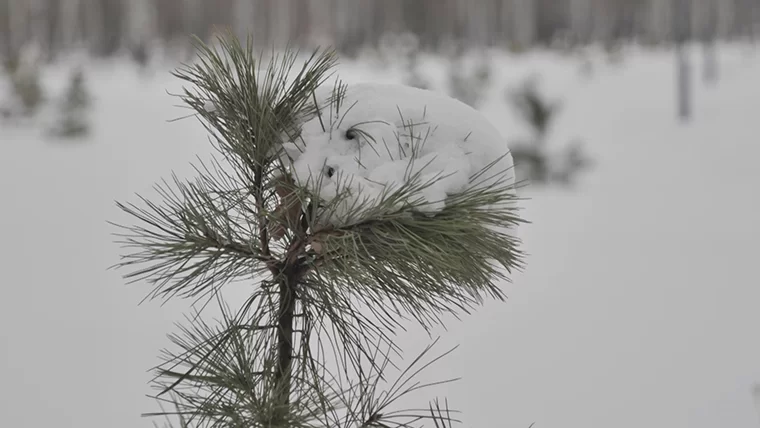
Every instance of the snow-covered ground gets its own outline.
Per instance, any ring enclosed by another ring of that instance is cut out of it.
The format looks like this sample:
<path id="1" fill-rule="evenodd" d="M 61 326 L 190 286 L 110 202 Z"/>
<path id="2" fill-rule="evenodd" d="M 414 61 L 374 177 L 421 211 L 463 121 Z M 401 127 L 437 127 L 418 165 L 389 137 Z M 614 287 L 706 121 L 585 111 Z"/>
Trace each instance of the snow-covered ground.
<path id="1" fill-rule="evenodd" d="M 581 76 L 578 60 L 542 52 L 509 59 L 494 54 L 496 81 L 482 111 L 508 137 L 523 135 L 525 128 L 505 103 L 502 90 L 534 72 L 540 73 L 546 93 L 563 101 L 563 112 L 551 137 L 556 146 L 581 136 L 597 165 L 571 189 L 530 189 L 525 215 L 533 223 L 522 230 L 529 266 L 507 287 L 509 302 L 488 304 L 476 314 L 449 324 L 442 347 L 458 343 L 462 346 L 430 373 L 430 377 L 461 376 L 465 379 L 439 393 L 462 412 L 466 427 L 526 427 L 534 421 L 537 428 L 674 428 L 757 427 L 760 423 L 749 392 L 760 376 L 760 286 L 756 268 L 760 199 L 760 136 L 760 58 L 745 48 L 724 46 L 720 51 L 721 79 L 715 87 L 704 86 L 697 72 L 693 123 L 684 126 L 675 120 L 672 54 L 629 51 L 619 66 L 597 61 L 592 77 Z M 130 200 L 134 192 L 149 194 L 153 183 L 173 170 L 186 173 L 196 154 L 210 151 L 203 131 L 195 121 L 165 122 L 184 114 L 164 91 L 176 91 L 179 83 L 163 71 L 144 78 L 123 62 L 94 65 L 87 78 L 96 100 L 92 141 L 72 143 L 44 139 L 37 131 L 0 124 L 0 282 L 0 427 L 149 427 L 139 413 L 155 409 L 146 384 L 160 348 L 168 345 L 165 335 L 187 307 L 187 301 L 138 303 L 148 292 L 147 285 L 125 285 L 118 272 L 105 269 L 119 257 L 105 220 L 128 221 L 114 206 L 113 200 Z M 344 64 L 339 73 L 349 81 L 398 81 L 398 73 L 369 64 Z M 412 355 L 421 349 L 419 333 L 410 333 L 399 339 Z M 65 68 L 47 70 L 46 83 L 60 89 Z M 423 70 L 435 79 L 442 80 L 444 69 L 434 61 L 424 61 Z"/>

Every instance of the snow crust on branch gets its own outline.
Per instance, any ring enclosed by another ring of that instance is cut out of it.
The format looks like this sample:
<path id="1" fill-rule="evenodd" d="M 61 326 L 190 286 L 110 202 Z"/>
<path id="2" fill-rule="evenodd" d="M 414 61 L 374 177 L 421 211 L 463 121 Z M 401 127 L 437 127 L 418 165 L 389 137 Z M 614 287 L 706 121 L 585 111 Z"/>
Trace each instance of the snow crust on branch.
<path id="1" fill-rule="evenodd" d="M 315 98 L 321 112 L 301 123 L 300 136 L 285 143 L 289 166 L 296 183 L 317 193 L 326 202 L 341 194 L 341 207 L 335 213 L 334 223 L 359 203 L 366 209 L 373 207 L 392 191 L 414 179 L 423 185 L 411 197 L 415 210 L 431 215 L 441 211 L 446 206 L 446 198 L 472 187 L 488 186 L 498 182 L 500 186 L 515 186 L 513 160 L 505 140 L 497 129 L 477 110 L 444 94 L 397 84 L 362 83 L 344 87 L 337 97 L 324 84 Z"/>

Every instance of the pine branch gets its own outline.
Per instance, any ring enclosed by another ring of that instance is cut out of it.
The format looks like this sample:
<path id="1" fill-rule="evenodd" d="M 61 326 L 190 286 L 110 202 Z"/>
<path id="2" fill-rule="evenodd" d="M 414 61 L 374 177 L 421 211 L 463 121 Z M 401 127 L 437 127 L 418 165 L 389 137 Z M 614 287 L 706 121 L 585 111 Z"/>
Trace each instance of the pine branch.
<path id="1" fill-rule="evenodd" d="M 522 254 L 511 230 L 523 222 L 514 203 L 519 200 L 512 187 L 497 181 L 486 187 L 474 185 L 460 194 L 448 198 L 445 207 L 433 216 L 416 213 L 423 202 L 409 201 L 409 194 L 416 194 L 431 184 L 412 181 L 385 196 L 373 206 L 352 208 L 349 212 L 361 212 L 361 218 L 355 222 L 329 228 L 319 233 L 321 252 L 315 257 L 313 270 L 309 278 L 312 287 L 328 290 L 342 290 L 350 283 L 350 291 L 370 308 L 386 307 L 389 300 L 395 303 L 391 309 L 395 316 L 411 316 L 424 325 L 439 323 L 441 313 L 467 312 L 486 297 L 504 299 L 498 282 L 510 280 L 506 274 L 522 266 Z M 327 210 L 342 201 L 334 201 L 323 209 Z M 489 176 L 484 169 L 483 177 Z"/>
<path id="2" fill-rule="evenodd" d="M 173 74 L 190 85 L 180 97 L 211 134 L 212 142 L 228 165 L 223 167 L 215 159 L 211 168 L 203 164 L 195 169 L 201 174 L 195 183 L 184 183 L 175 177 L 171 186 L 165 182 L 156 189 L 164 201 L 163 207 L 140 197 L 145 208 L 132 204 L 117 204 L 120 208 L 147 226 L 127 226 L 120 243 L 139 250 L 125 256 L 118 267 L 145 266 L 126 274 L 129 280 L 147 280 L 156 286 L 153 296 L 170 297 L 175 295 L 194 297 L 208 293 L 211 288 L 240 277 L 272 269 L 277 255 L 272 255 L 267 228 L 275 202 L 269 181 L 277 167 L 283 138 L 293 131 L 298 118 L 314 114 L 314 106 L 310 101 L 316 88 L 326 79 L 335 62 L 335 53 L 315 51 L 295 75 L 291 76 L 298 54 L 288 51 L 283 56 L 274 55 L 265 68 L 253 54 L 250 40 L 245 48 L 233 37 L 219 38 L 219 50 L 195 40 L 200 53 L 197 64 L 184 66 Z"/>
<path id="3" fill-rule="evenodd" d="M 153 297 L 195 297 L 212 294 L 226 282 L 270 271 L 272 284 L 279 288 L 279 299 L 270 299 L 268 290 L 263 290 L 254 311 L 258 319 L 267 316 L 272 317 L 272 337 L 257 340 L 254 348 L 272 355 L 260 364 L 268 369 L 256 371 L 261 375 L 269 373 L 271 381 L 266 395 L 276 409 L 269 419 L 279 425 L 290 419 L 291 362 L 293 357 L 294 313 L 296 304 L 295 285 L 302 274 L 298 245 L 293 245 L 284 253 L 273 253 L 268 227 L 276 202 L 272 184 L 282 150 L 283 139 L 290 139 L 299 119 L 314 114 L 312 99 L 317 86 L 323 82 L 336 61 L 333 53 L 316 51 L 293 76 L 291 72 L 299 55 L 288 50 L 283 56 L 274 55 L 266 68 L 253 54 L 250 40 L 245 48 L 233 37 L 218 39 L 219 48 L 212 48 L 196 39 L 200 57 L 195 65 L 185 65 L 173 74 L 189 84 L 179 96 L 210 133 L 215 147 L 228 166 L 223 168 L 215 159 L 212 167 L 196 167 L 201 176 L 193 182 L 184 182 L 175 177 L 171 186 L 165 182 L 156 189 L 165 201 L 161 206 L 141 197 L 142 205 L 118 203 L 118 207 L 138 220 L 144 225 L 124 227 L 120 242 L 135 251 L 123 257 L 119 267 L 138 267 L 125 276 L 132 280 L 146 280 L 155 285 Z M 175 378 L 163 392 L 175 392 L 188 382 L 209 386 L 216 377 L 193 373 L 211 361 L 210 357 L 227 348 L 230 341 L 240 342 L 240 331 L 260 331 L 259 327 L 246 330 L 237 325 L 215 335 L 202 327 L 190 337 L 207 337 L 206 346 L 185 349 L 187 356 L 197 358 L 185 372 L 161 371 L 162 376 Z M 226 395 L 224 391 L 212 390 L 209 399 L 194 401 L 200 414 L 211 403 Z M 235 354 L 243 353 L 244 349 L 236 349 Z"/>
<path id="4" fill-rule="evenodd" d="M 263 270 L 273 259 L 262 252 L 255 237 L 256 227 L 247 220 L 245 195 L 235 190 L 226 190 L 221 186 L 212 186 L 199 180 L 194 183 L 184 183 L 175 176 L 173 189 L 166 181 L 155 188 L 165 201 L 161 206 L 143 197 L 139 197 L 146 209 L 133 203 L 117 203 L 118 207 L 141 222 L 138 226 L 116 226 L 126 232 L 116 234 L 123 247 L 135 250 L 121 258 L 120 268 L 141 266 L 124 276 L 132 281 L 146 280 L 155 286 L 153 297 L 195 297 L 207 294 L 213 287 Z"/>

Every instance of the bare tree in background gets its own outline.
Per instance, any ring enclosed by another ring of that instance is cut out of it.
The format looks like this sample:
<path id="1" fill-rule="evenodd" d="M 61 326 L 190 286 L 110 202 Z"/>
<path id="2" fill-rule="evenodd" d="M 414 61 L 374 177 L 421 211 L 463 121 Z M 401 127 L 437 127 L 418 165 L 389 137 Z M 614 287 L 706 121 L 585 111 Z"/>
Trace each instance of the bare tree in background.
<path id="1" fill-rule="evenodd" d="M 689 56 L 686 44 L 690 37 L 691 17 L 691 0 L 674 0 L 673 25 L 675 32 L 675 44 L 677 92 L 678 117 L 683 121 L 688 121 L 691 117 L 691 77 L 689 61 Z"/>
<path id="2" fill-rule="evenodd" d="M 570 0 L 568 15 L 569 13 L 570 29 L 574 42 L 587 43 L 591 41 L 592 30 L 593 12 L 592 4 L 590 0 Z"/>
<path id="3" fill-rule="evenodd" d="M 516 44 L 521 47 L 527 47 L 533 42 L 536 32 L 536 6 L 534 2 L 529 0 L 511 0 L 511 4 L 513 9 L 513 19 L 512 23 L 514 28 L 513 39 Z"/>
<path id="4" fill-rule="evenodd" d="M 10 8 L 10 4 L 7 2 L 0 2 L 0 55 L 2 58 L 6 58 L 10 56 L 11 48 Z"/>
<path id="5" fill-rule="evenodd" d="M 701 34 L 703 53 L 703 78 L 706 83 L 711 84 L 715 83 L 718 78 L 718 66 L 716 41 L 718 28 L 718 6 L 715 1 L 710 0 L 703 1 L 705 8 L 703 8 L 703 22 Z"/>

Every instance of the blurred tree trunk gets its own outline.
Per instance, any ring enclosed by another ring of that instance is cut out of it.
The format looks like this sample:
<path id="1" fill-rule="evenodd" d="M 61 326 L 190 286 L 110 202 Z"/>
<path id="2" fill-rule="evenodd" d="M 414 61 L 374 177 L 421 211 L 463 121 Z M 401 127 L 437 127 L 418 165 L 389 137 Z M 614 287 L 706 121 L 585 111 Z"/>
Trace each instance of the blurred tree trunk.
<path id="1" fill-rule="evenodd" d="M 615 24 L 615 28 L 613 32 L 613 36 L 615 40 L 630 40 L 636 37 L 635 29 L 636 21 L 636 0 L 628 0 L 626 1 L 619 1 L 614 20 Z"/>
<path id="2" fill-rule="evenodd" d="M 126 13 L 124 12 L 122 0 L 101 0 L 100 14 L 101 12 L 100 24 L 102 28 L 101 32 L 102 36 L 100 44 L 101 44 L 99 51 L 101 55 L 108 56 L 117 52 L 122 45 L 124 33 L 124 25 Z"/>
<path id="3" fill-rule="evenodd" d="M 366 33 L 363 28 L 362 17 L 367 15 L 362 13 L 362 4 L 353 0 L 333 0 L 333 20 L 335 27 L 335 42 L 338 49 L 350 57 L 356 56 L 359 50 L 366 40 Z M 415 3 L 420 0 L 410 0 L 410 3 Z"/>
<path id="4" fill-rule="evenodd" d="M 686 44 L 690 38 L 691 20 L 691 0 L 675 0 L 673 4 L 675 9 L 673 15 L 674 21 L 673 26 L 675 34 L 675 44 L 677 92 L 678 117 L 683 121 L 688 121 L 691 117 L 691 72 L 688 59 L 688 52 Z"/>
<path id="5" fill-rule="evenodd" d="M 329 13 L 327 9 L 329 2 L 325 0 L 315 0 L 306 4 L 305 7 L 309 22 L 306 35 L 306 46 L 312 48 L 319 46 L 324 47 L 330 44 L 328 31 Z"/>
<path id="6" fill-rule="evenodd" d="M 513 28 L 513 24 L 511 20 L 511 17 L 513 13 L 511 1 L 507 0 L 501 0 L 501 11 L 498 17 L 501 26 L 502 34 L 502 45 L 510 46 L 508 45 L 512 40 Z"/>
<path id="7" fill-rule="evenodd" d="M 79 5 L 79 0 L 60 0 L 59 23 L 59 29 L 57 37 L 61 48 L 70 48 L 75 47 L 80 36 L 79 32 L 77 31 L 79 19 L 79 14 L 80 10 Z"/>
<path id="8" fill-rule="evenodd" d="M 252 35 L 253 23 L 255 12 L 254 2 L 250 0 L 237 0 L 234 6 L 235 10 L 234 10 L 232 26 L 236 35 L 243 41 L 249 34 Z"/>
<path id="9" fill-rule="evenodd" d="M 23 0 L 7 0 L 8 26 L 8 48 L 10 57 L 15 57 L 23 44 L 28 38 L 28 31 L 27 29 L 29 21 L 28 10 L 29 4 Z"/>
<path id="10" fill-rule="evenodd" d="M 535 40 L 536 32 L 536 3 L 532 0 L 511 0 L 511 7 L 513 11 L 513 18 L 511 22 L 513 30 L 513 35 L 512 39 L 514 44 L 520 49 L 524 49 L 532 45 Z"/>
<path id="11" fill-rule="evenodd" d="M 490 27 L 490 21 L 488 17 L 493 15 L 492 2 L 488 1 L 481 1 L 480 7 L 468 7 L 464 9 L 466 16 L 466 24 L 469 30 L 468 38 L 467 42 L 472 46 L 479 46 L 491 43 L 492 31 Z"/>
<path id="12" fill-rule="evenodd" d="M 61 14 L 63 6 L 61 0 L 46 0 L 45 11 L 45 15 L 46 39 L 45 43 L 48 51 L 48 56 L 51 60 L 57 52 L 65 48 L 61 37 L 62 33 L 61 28 L 62 23 Z"/>
<path id="13" fill-rule="evenodd" d="M 215 32 L 222 31 L 231 26 L 232 22 L 232 12 L 235 6 L 235 0 L 218 0 L 210 1 L 202 0 L 199 2 L 200 8 L 200 18 L 202 22 L 202 31 L 197 35 L 204 40 L 209 41 L 213 38 Z M 283 4 L 282 0 L 278 3 Z"/>
<path id="14" fill-rule="evenodd" d="M 570 25 L 571 32 L 576 42 L 583 43 L 587 43 L 590 41 L 592 30 L 592 9 L 590 0 L 571 0 L 569 5 Z"/>
<path id="15" fill-rule="evenodd" d="M 719 38 L 729 38 L 733 36 L 732 31 L 734 24 L 734 2 L 726 1 L 721 0 L 716 2 L 717 22 L 717 33 Z"/>
<path id="16" fill-rule="evenodd" d="M 253 10 L 252 29 L 252 33 L 255 43 L 259 46 L 267 46 L 270 42 L 270 29 L 269 27 L 271 23 L 269 9 L 270 1 L 260 0 L 255 3 Z"/>
<path id="17" fill-rule="evenodd" d="M 272 42 L 275 46 L 280 47 L 284 46 L 288 41 L 290 33 L 290 20 L 288 4 L 287 0 L 277 0 L 270 3 L 270 16 L 271 22 L 270 27 Z"/>
<path id="18" fill-rule="evenodd" d="M 175 0 L 155 0 L 155 8 L 157 28 L 157 32 L 161 40 L 168 42 L 173 40 L 183 27 L 187 30 L 193 31 L 197 28 L 188 27 L 189 22 L 185 19 L 186 15 L 191 15 L 193 11 L 192 5 L 181 5 L 179 1 Z"/>
<path id="19" fill-rule="evenodd" d="M 384 33 L 401 33 L 399 32 L 410 30 L 407 26 L 405 19 L 404 0 L 393 0 L 381 1 L 383 0 L 377 2 L 380 3 L 385 10 L 383 14 L 385 18 L 384 21 L 384 25 L 382 31 Z"/>
<path id="20" fill-rule="evenodd" d="M 704 61 L 703 66 L 703 80 L 708 84 L 713 84 L 717 82 L 718 76 L 718 72 L 717 49 L 716 42 L 718 27 L 718 6 L 716 1 L 708 0 L 702 3 L 705 8 L 703 11 L 704 16 L 702 32 L 702 40 Z"/>
<path id="21" fill-rule="evenodd" d="M 305 7 L 301 0 L 290 0 L 290 9 L 293 17 L 291 31 L 291 42 L 298 46 L 302 46 L 306 44 L 311 25 L 309 13 L 309 9 Z M 368 3 L 366 0 L 363 3 Z"/>
<path id="22" fill-rule="evenodd" d="M 403 12 L 402 12 L 404 23 L 404 27 L 422 39 L 426 34 L 426 27 L 427 21 L 426 17 L 427 11 L 425 0 L 408 0 L 403 2 Z"/>
<path id="23" fill-rule="evenodd" d="M 492 0 L 491 4 L 492 14 L 487 17 L 489 25 L 492 29 L 490 44 L 494 46 L 502 46 L 506 39 L 506 32 L 504 16 L 505 12 L 505 0 Z"/>
<path id="24" fill-rule="evenodd" d="M 11 54 L 11 37 L 10 4 L 9 6 L 10 1 L 0 2 L 0 62 L 7 60 Z M 2 70 L 1 66 L 0 70 Z"/>
<path id="25" fill-rule="evenodd" d="M 82 38 L 89 48 L 90 51 L 99 54 L 103 49 L 105 37 L 103 33 L 106 29 L 102 24 L 102 0 L 84 0 L 79 3 L 79 11 L 82 24 Z"/>
<path id="26" fill-rule="evenodd" d="M 370 14 L 371 27 L 369 36 L 375 45 L 380 40 L 386 28 L 386 16 L 385 12 L 388 8 L 386 5 L 377 0 L 369 0 L 371 9 Z"/>
<path id="27" fill-rule="evenodd" d="M 148 42 L 156 36 L 155 24 L 156 14 L 155 2 L 152 0 L 129 0 L 124 4 L 129 6 L 125 11 L 127 18 L 128 25 L 125 30 L 125 37 L 129 39 L 130 43 L 137 44 L 143 44 Z"/>
<path id="28" fill-rule="evenodd" d="M 440 22 L 446 19 L 442 15 L 446 13 L 446 9 L 442 9 L 442 5 L 440 1 L 432 0 L 424 0 L 422 3 L 423 10 L 425 11 L 420 18 L 425 22 L 419 29 L 419 37 L 420 45 L 426 48 L 432 48 L 440 37 L 442 33 L 439 29 L 440 27 Z M 487 23 L 484 22 L 480 24 L 487 27 Z"/>
<path id="29" fill-rule="evenodd" d="M 673 7 L 670 0 L 649 0 L 648 11 L 648 40 L 653 43 L 662 43 L 673 38 L 672 31 L 673 20 L 671 16 L 673 12 Z"/>
<path id="30" fill-rule="evenodd" d="M 760 5 L 757 0 L 753 2 L 751 1 L 748 5 L 748 10 L 749 21 L 748 29 L 750 41 L 754 48 L 756 40 L 756 34 L 760 18 Z"/>

